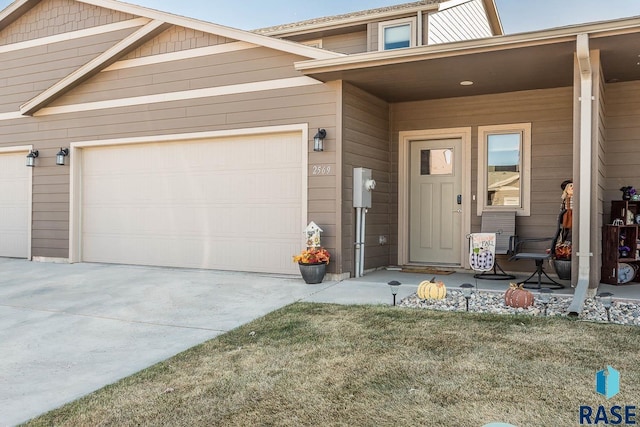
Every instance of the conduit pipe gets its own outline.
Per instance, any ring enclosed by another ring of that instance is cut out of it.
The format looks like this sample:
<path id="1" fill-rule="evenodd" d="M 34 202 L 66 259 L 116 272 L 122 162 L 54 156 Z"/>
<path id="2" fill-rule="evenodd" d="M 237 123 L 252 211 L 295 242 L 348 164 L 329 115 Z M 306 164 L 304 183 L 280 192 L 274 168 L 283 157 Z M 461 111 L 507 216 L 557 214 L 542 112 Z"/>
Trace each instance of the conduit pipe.
<path id="1" fill-rule="evenodd" d="M 578 258 L 578 279 L 573 298 L 568 310 L 570 316 L 577 316 L 581 313 L 589 287 L 591 253 L 590 249 L 591 237 L 591 163 L 592 141 L 592 103 L 593 99 L 592 88 L 592 70 L 589 51 L 589 34 L 578 34 L 576 52 L 580 75 L 581 90 L 580 97 L 579 172 L 579 228 L 578 233 L 579 237 L 577 254 Z"/>
<path id="2" fill-rule="evenodd" d="M 355 269 L 354 276 L 357 278 L 362 276 L 361 271 L 361 260 L 362 242 L 361 244 L 362 237 L 361 228 L 362 212 L 363 208 L 357 206 L 356 211 L 356 225 L 355 248 Z"/>

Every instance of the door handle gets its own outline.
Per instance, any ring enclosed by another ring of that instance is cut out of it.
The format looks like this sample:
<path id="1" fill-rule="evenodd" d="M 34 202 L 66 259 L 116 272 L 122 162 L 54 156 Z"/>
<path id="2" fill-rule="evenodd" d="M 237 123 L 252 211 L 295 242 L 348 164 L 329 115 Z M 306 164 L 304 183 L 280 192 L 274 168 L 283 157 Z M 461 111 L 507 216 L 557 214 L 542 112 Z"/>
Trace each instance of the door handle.
<path id="1" fill-rule="evenodd" d="M 462 213 L 462 209 L 458 209 L 456 210 L 451 211 L 454 213 Z"/>

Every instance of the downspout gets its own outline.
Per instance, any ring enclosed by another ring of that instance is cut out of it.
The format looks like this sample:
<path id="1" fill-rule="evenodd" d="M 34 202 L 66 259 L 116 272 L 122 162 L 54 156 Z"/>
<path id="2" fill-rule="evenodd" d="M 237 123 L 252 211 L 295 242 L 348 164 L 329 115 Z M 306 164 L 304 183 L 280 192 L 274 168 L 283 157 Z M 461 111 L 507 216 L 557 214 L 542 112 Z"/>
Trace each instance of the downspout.
<path id="1" fill-rule="evenodd" d="M 589 35 L 584 33 L 578 35 L 576 52 L 580 74 L 581 85 L 580 108 L 579 165 L 579 228 L 578 233 L 579 237 L 577 254 L 578 258 L 578 280 L 575 290 L 573 299 L 568 309 L 569 316 L 578 316 L 582 311 L 589 287 L 590 263 L 592 255 L 590 251 L 591 231 L 591 162 L 592 140 L 592 71 L 589 53 Z"/>

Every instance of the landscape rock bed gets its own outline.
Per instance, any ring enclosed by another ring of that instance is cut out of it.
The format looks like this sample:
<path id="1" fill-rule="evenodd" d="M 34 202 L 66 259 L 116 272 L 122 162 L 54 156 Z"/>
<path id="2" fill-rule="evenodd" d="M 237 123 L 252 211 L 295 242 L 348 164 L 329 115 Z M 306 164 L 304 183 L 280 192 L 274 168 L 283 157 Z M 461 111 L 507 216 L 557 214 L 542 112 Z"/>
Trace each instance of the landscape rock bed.
<path id="1" fill-rule="evenodd" d="M 469 312 L 499 314 L 517 314 L 539 316 L 544 316 L 544 307 L 538 300 L 537 295 L 534 291 L 534 305 L 526 309 L 509 307 L 504 304 L 504 292 L 475 291 L 469 301 Z M 465 311 L 465 298 L 460 290 L 448 290 L 445 299 L 438 299 L 425 300 L 418 298 L 417 293 L 400 300 L 399 307 L 428 309 L 446 311 Z M 618 301 L 614 299 L 610 311 L 611 323 L 640 326 L 640 305 L 627 301 Z M 607 322 L 607 314 L 601 302 L 597 299 L 588 298 L 578 319 L 599 322 Z M 547 308 L 547 316 L 567 316 L 572 297 L 560 296 L 552 296 Z"/>

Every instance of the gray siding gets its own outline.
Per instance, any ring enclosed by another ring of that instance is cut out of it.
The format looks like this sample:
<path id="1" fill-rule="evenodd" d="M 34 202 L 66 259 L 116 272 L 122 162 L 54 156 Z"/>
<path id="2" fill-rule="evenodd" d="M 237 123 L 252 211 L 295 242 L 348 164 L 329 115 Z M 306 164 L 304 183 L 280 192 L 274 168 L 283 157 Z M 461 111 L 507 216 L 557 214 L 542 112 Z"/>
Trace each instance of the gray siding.
<path id="1" fill-rule="evenodd" d="M 551 236 L 555 232 L 561 197 L 560 182 L 572 177 L 573 117 L 572 87 L 449 99 L 392 104 L 392 155 L 394 174 L 397 174 L 398 148 L 398 132 L 411 130 L 436 129 L 472 126 L 471 193 L 476 195 L 477 183 L 477 144 L 478 126 L 532 122 L 531 217 L 517 217 L 517 233 L 523 237 Z M 471 208 L 471 223 L 473 232 L 480 231 L 480 218 L 477 214 L 477 203 L 473 200 Z M 395 204 L 391 215 L 397 215 L 397 192 L 391 197 Z M 527 270 L 530 266 L 517 263 L 512 268 Z M 397 236 L 397 228 L 391 232 Z"/>
<path id="2" fill-rule="evenodd" d="M 343 84 L 343 195 L 342 225 L 343 245 L 343 271 L 354 272 L 355 215 L 353 204 L 353 168 L 360 167 L 372 169 L 372 175 L 377 185 L 372 194 L 372 206 L 366 217 L 365 256 L 365 269 L 369 269 L 389 265 L 390 261 L 390 245 L 379 246 L 378 236 L 382 235 L 391 240 L 392 216 L 391 208 L 392 204 L 391 171 L 389 136 L 389 104 L 347 83 Z"/>

